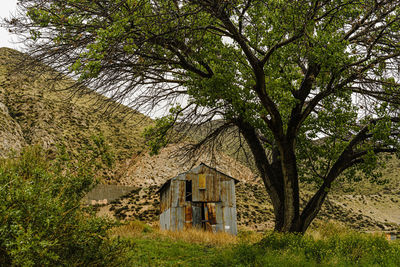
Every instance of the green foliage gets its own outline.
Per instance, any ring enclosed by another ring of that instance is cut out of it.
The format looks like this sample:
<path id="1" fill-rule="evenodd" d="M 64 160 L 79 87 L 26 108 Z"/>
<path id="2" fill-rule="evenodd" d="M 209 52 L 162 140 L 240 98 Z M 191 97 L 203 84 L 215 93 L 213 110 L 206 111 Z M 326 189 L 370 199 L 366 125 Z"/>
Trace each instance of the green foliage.
<path id="1" fill-rule="evenodd" d="M 352 232 L 347 232 L 330 236 L 320 240 L 315 240 L 309 236 L 302 236 L 294 234 L 289 234 L 273 233 L 269 234 L 259 243 L 254 245 L 248 244 L 241 244 L 235 247 L 231 250 L 227 250 L 219 256 L 214 259 L 213 266 L 317 266 L 321 265 L 326 266 L 399 266 L 400 260 L 397 255 L 400 251 L 400 247 L 395 243 L 390 244 L 383 236 L 374 236 L 367 234 Z"/>
<path id="2" fill-rule="evenodd" d="M 70 161 L 62 151 L 57 157 L 55 161 L 49 161 L 45 151 L 36 146 L 25 149 L 18 159 L 0 160 L 0 224 L 0 265 L 35 266 L 63 265 L 68 266 L 85 265 L 106 265 L 117 260 L 121 245 L 109 238 L 107 232 L 114 224 L 104 219 L 97 218 L 81 208 L 81 199 L 92 187 L 94 183 L 94 171 L 89 166 L 91 159 L 78 161 L 73 169 Z"/>

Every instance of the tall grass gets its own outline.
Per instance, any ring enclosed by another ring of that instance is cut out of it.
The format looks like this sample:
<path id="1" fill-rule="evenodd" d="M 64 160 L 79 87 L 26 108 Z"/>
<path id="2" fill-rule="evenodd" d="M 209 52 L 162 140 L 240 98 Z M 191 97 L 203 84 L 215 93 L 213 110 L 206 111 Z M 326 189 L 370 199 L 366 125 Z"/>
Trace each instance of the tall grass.
<path id="1" fill-rule="evenodd" d="M 195 228 L 187 229 L 183 231 L 169 231 L 161 230 L 157 227 L 151 227 L 142 222 L 138 221 L 131 221 L 115 228 L 114 228 L 112 232 L 113 236 L 128 238 L 162 239 L 171 241 L 176 242 L 183 242 L 191 244 L 195 244 L 204 245 L 215 247 L 225 247 L 225 246 L 237 244 L 239 239 L 235 236 L 224 232 L 213 233 L 204 231 L 200 229 Z"/>
<path id="2" fill-rule="evenodd" d="M 303 236 L 294 234 L 283 234 L 271 232 L 262 235 L 250 231 L 242 232 L 236 237 L 225 234 L 213 234 L 194 229 L 176 232 L 159 230 L 148 226 L 140 222 L 132 222 L 114 229 L 114 235 L 130 240 L 134 243 L 133 249 L 128 252 L 129 263 L 134 266 L 280 266 L 400 266 L 400 242 L 388 242 L 383 235 L 375 235 L 355 232 L 347 229 L 343 226 L 331 223 L 321 225 Z"/>

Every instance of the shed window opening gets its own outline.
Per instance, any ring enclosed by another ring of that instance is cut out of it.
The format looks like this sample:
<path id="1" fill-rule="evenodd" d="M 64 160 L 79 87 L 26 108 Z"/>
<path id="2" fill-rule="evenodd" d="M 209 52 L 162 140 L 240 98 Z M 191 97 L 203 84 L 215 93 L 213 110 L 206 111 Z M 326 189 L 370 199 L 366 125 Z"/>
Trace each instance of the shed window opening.
<path id="1" fill-rule="evenodd" d="M 189 180 L 184 181 L 186 182 L 186 190 L 185 201 L 192 201 L 192 182 L 193 181 Z"/>
<path id="2" fill-rule="evenodd" d="M 206 175 L 204 174 L 199 174 L 198 180 L 199 182 L 199 189 L 203 189 L 202 190 L 206 189 Z"/>

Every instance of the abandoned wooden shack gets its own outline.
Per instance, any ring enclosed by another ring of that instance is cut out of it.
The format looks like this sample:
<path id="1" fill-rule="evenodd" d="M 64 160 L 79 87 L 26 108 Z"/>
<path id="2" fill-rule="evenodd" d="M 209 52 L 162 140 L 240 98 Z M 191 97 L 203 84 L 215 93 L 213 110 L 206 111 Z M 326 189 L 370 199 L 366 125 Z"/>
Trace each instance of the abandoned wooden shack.
<path id="1" fill-rule="evenodd" d="M 397 236 L 398 234 L 397 232 L 389 231 L 385 231 L 384 234 L 386 239 L 389 241 L 397 240 Z"/>
<path id="2" fill-rule="evenodd" d="M 238 180 L 202 163 L 197 167 L 170 179 L 159 189 L 161 209 L 160 222 L 160 228 L 166 230 L 181 230 L 188 228 L 195 227 L 214 232 L 227 232 L 234 235 L 237 234 L 235 187 Z"/>

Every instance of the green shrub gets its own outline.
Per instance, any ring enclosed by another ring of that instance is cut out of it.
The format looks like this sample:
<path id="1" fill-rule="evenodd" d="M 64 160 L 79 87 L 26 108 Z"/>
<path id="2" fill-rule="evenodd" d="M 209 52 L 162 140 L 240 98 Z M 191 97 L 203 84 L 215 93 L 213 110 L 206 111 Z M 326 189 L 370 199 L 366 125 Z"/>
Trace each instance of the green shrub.
<path id="1" fill-rule="evenodd" d="M 111 240 L 106 232 L 114 225 L 110 222 L 93 216 L 81 209 L 81 198 L 92 188 L 94 181 L 93 174 L 95 169 L 89 166 L 91 159 L 86 160 L 82 158 L 74 165 L 63 153 L 52 161 L 48 161 L 44 151 L 38 147 L 31 147 L 24 150 L 18 159 L 0 160 L 0 265 L 36 266 L 49 265 L 65 265 L 70 266 L 85 265 L 106 265 L 117 260 L 118 252 L 121 248 L 121 243 Z"/>

